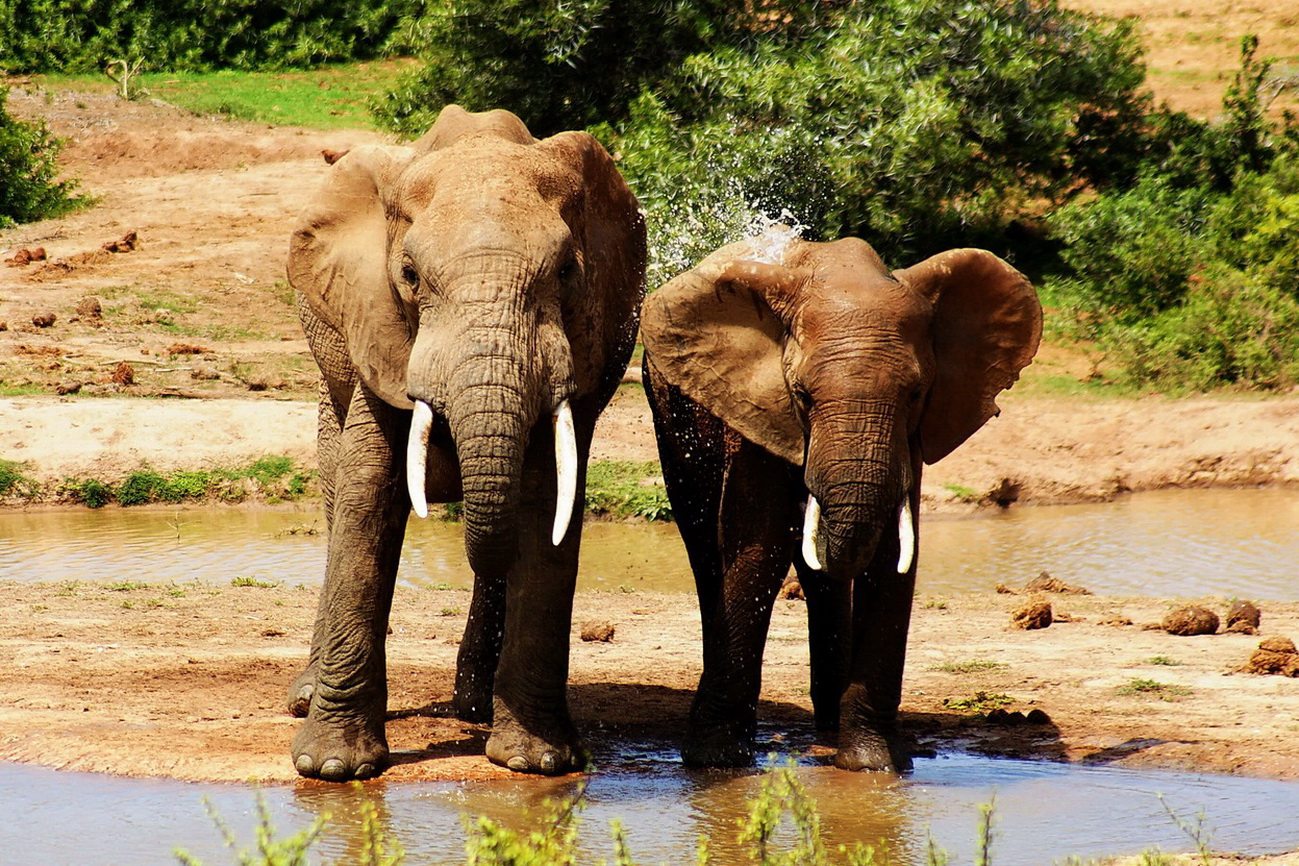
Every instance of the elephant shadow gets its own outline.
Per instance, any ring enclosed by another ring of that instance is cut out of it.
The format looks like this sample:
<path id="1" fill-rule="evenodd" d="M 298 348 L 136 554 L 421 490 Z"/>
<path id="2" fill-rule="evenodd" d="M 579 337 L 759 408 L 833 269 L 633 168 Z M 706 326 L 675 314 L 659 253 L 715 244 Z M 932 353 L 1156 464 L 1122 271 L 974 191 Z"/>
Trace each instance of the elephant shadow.
<path id="1" fill-rule="evenodd" d="M 677 765 L 695 689 L 608 681 L 571 684 L 569 691 L 570 708 L 597 768 L 622 772 L 659 771 Z M 993 758 L 1069 761 L 1068 750 L 1054 721 L 1032 723 L 1013 713 L 972 714 L 953 711 L 901 710 L 898 729 L 913 758 L 932 758 L 947 752 L 969 752 Z M 833 763 L 838 734 L 816 729 L 812 708 L 787 701 L 762 699 L 758 707 L 757 754 L 769 753 L 819 765 Z M 389 725 L 430 725 L 424 748 L 393 751 L 393 764 L 411 764 L 448 758 L 480 756 L 491 726 L 459 721 L 449 699 L 387 713 Z M 1120 746 L 1114 755 L 1097 754 L 1084 759 L 1084 763 L 1102 763 L 1128 755 L 1134 749 L 1158 744 L 1152 740 Z"/>

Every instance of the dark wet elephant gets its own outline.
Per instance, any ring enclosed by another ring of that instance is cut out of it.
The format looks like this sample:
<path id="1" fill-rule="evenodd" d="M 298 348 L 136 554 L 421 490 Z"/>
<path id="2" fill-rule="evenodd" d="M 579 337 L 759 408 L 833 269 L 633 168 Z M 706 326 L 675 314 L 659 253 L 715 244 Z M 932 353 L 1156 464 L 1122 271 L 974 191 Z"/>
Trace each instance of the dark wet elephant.
<path id="1" fill-rule="evenodd" d="M 305 718 L 291 750 L 297 769 L 305 776 L 341 780 L 378 774 L 389 760 L 384 728 L 387 690 L 384 644 L 400 549 L 410 508 L 425 514 L 428 501 L 463 501 L 466 553 L 475 578 L 469 621 L 459 652 L 454 706 L 462 719 L 494 722 L 486 750 L 491 761 L 522 771 L 559 774 L 585 762 L 567 706 L 568 645 L 586 463 L 595 419 L 615 391 L 632 350 L 644 280 L 645 234 L 639 207 L 605 150 L 588 134 L 569 131 L 538 142 L 518 119 L 504 111 L 471 114 L 451 105 L 426 135 L 408 147 L 360 146 L 339 159 L 293 233 L 288 268 L 311 349 L 323 375 L 319 428 L 320 463 L 329 527 L 328 564 L 308 666 L 289 694 L 291 709 Z"/>
<path id="2" fill-rule="evenodd" d="M 898 771 L 910 763 L 894 737 L 915 575 L 916 528 L 922 465 L 944 457 L 998 412 L 995 399 L 1032 359 L 1041 335 L 1041 309 L 1035 291 L 1022 275 L 989 252 L 967 249 L 945 252 L 910 268 L 890 273 L 868 243 L 852 238 L 829 243 L 793 242 L 774 265 L 750 241 L 727 246 L 649 296 L 643 310 L 644 370 L 669 497 L 694 570 L 703 624 L 704 666 L 682 755 L 692 765 L 743 765 L 751 761 L 764 644 L 775 596 L 793 560 L 807 597 L 814 711 L 818 728 L 839 730 L 838 767 Z"/>

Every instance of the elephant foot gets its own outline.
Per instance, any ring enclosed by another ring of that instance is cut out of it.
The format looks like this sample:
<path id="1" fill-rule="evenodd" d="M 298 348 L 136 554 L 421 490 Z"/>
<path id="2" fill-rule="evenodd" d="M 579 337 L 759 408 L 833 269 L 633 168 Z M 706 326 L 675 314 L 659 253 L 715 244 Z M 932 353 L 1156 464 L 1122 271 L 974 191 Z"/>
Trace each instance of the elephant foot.
<path id="1" fill-rule="evenodd" d="M 571 723 L 567 720 L 557 721 L 552 725 L 524 726 L 503 705 L 495 709 L 495 719 L 492 732 L 486 744 L 486 756 L 493 763 L 517 772 L 547 775 L 557 775 L 586 769 L 589 763 L 590 755 L 580 741 Z"/>
<path id="2" fill-rule="evenodd" d="M 485 693 L 481 688 L 468 687 L 462 689 L 458 684 L 453 694 L 452 705 L 456 718 L 466 722 L 485 724 L 492 724 L 494 716 L 494 706 L 490 686 Z"/>
<path id="3" fill-rule="evenodd" d="M 712 726 L 693 726 L 688 732 L 681 751 L 682 761 L 688 766 L 734 768 L 751 766 L 754 761 L 753 738 L 749 732 L 738 733 L 723 724 Z"/>
<path id="4" fill-rule="evenodd" d="M 859 730 L 851 733 L 846 731 L 841 734 L 839 748 L 835 758 L 835 767 L 847 770 L 901 774 L 913 769 L 910 754 L 898 743 L 896 736 L 886 736 L 877 732 Z"/>
<path id="5" fill-rule="evenodd" d="M 312 696 L 315 690 L 316 676 L 314 668 L 308 667 L 294 682 L 288 690 L 287 703 L 288 712 L 295 718 L 306 718 L 309 711 Z"/>
<path id="6" fill-rule="evenodd" d="M 375 777 L 388 767 L 389 751 L 381 719 L 377 722 L 348 718 L 329 718 L 314 708 L 300 728 L 294 740 L 291 753 L 297 770 L 301 776 L 338 782 Z"/>

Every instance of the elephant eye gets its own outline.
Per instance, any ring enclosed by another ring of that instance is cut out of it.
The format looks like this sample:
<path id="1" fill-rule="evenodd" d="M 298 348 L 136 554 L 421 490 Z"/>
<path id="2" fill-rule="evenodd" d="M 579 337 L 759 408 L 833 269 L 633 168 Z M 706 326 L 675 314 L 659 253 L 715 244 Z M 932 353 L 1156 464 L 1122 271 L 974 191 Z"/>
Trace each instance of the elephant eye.
<path id="1" fill-rule="evenodd" d="M 577 269 L 576 261 L 573 259 L 569 259 L 557 270 L 557 278 L 562 283 L 568 283 L 575 276 Z"/>
<path id="2" fill-rule="evenodd" d="M 401 278 L 406 284 L 413 287 L 419 285 L 419 273 L 412 263 L 407 262 L 402 265 L 401 272 Z"/>

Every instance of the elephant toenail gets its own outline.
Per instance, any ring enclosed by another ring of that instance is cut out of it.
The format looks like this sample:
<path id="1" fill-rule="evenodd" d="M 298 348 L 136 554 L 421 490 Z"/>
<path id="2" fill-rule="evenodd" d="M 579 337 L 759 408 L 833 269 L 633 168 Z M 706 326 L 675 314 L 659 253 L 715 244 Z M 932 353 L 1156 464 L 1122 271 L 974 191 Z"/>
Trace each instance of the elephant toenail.
<path id="1" fill-rule="evenodd" d="M 325 761 L 320 767 L 319 774 L 321 778 L 332 781 L 344 781 L 348 776 L 347 767 L 342 760 L 336 758 L 332 758 Z"/>
<path id="2" fill-rule="evenodd" d="M 513 756 L 507 763 L 508 768 L 515 771 L 526 771 L 528 768 L 528 761 L 522 756 Z"/>
<path id="3" fill-rule="evenodd" d="M 541 757 L 540 767 L 543 773 L 551 773 L 555 772 L 557 761 L 555 754 L 551 752 L 547 752 Z"/>
<path id="4" fill-rule="evenodd" d="M 367 779 L 376 775 L 376 767 L 371 763 L 362 763 L 355 769 L 354 776 L 358 779 Z"/>
<path id="5" fill-rule="evenodd" d="M 295 768 L 301 775 L 308 776 L 313 774 L 315 768 L 313 760 L 306 754 L 302 754 L 297 757 L 295 761 Z"/>

